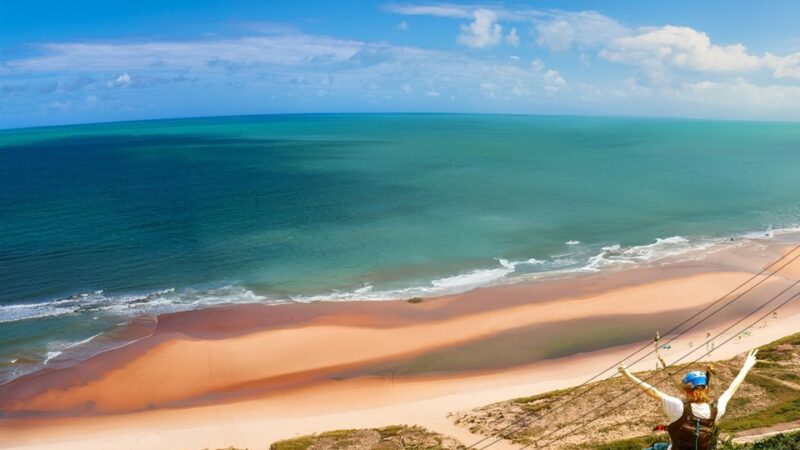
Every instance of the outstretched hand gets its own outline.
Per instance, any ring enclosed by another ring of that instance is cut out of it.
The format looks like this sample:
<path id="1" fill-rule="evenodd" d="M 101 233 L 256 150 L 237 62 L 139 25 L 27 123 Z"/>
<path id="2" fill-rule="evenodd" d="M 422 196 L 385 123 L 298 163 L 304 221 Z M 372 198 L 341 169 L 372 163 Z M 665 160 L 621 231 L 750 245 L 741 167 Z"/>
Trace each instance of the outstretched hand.
<path id="1" fill-rule="evenodd" d="M 750 351 L 745 359 L 743 366 L 744 371 L 745 370 L 749 370 L 758 362 L 756 358 L 757 352 L 758 354 L 758 349 L 754 349 Z"/>

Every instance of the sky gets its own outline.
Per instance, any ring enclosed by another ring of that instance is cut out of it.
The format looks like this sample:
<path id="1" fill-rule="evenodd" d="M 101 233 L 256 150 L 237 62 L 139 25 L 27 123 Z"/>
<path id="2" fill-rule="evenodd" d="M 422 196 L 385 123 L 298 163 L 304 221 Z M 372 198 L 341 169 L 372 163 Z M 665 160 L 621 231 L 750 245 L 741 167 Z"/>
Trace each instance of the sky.
<path id="1" fill-rule="evenodd" d="M 0 127 L 7 128 L 161 118 L 309 112 L 446 112 L 639 116 L 800 121 L 800 3 L 794 0 L 752 1 L 543 1 L 480 3 L 394 2 L 348 0 L 295 2 L 226 0 L 139 0 L 131 2 L 41 0 L 37 1 L 3 1 L 0 10 Z"/>

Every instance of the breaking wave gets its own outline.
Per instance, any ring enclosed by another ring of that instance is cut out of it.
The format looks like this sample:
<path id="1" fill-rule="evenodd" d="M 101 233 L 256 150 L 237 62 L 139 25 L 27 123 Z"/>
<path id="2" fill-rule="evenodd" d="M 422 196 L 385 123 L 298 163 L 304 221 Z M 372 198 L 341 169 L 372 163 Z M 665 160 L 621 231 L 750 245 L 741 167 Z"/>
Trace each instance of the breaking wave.
<path id="1" fill-rule="evenodd" d="M 453 294 L 483 286 L 564 275 L 595 272 L 606 269 L 649 263 L 683 255 L 692 255 L 718 245 L 724 245 L 732 240 L 773 239 L 800 233 L 800 227 L 773 229 L 747 233 L 725 238 L 691 239 L 681 236 L 659 238 L 648 244 L 624 247 L 618 244 L 601 246 L 585 244 L 578 240 L 570 240 L 564 243 L 564 252 L 541 259 L 532 258 L 520 260 L 496 258 L 494 266 L 476 269 L 436 279 L 421 285 L 391 289 L 377 289 L 370 283 L 350 291 L 333 291 L 312 295 L 297 295 L 284 298 L 267 298 L 241 286 L 231 285 L 213 289 L 167 289 L 141 294 L 107 294 L 102 290 L 49 301 L 0 306 L 0 323 L 30 320 L 50 317 L 95 312 L 130 317 L 148 314 L 155 315 L 203 308 L 216 305 L 246 303 L 263 303 L 276 304 L 293 302 L 367 300 L 385 300 Z"/>
<path id="2" fill-rule="evenodd" d="M 222 304 L 264 302 L 266 298 L 240 286 L 226 286 L 215 289 L 186 289 L 182 290 L 168 289 L 142 294 L 129 294 L 111 295 L 101 291 L 80 294 L 51 301 L 0 306 L 0 323 L 86 313 L 103 313 L 131 317 L 142 315 L 184 311 Z"/>
<path id="3" fill-rule="evenodd" d="M 647 263 L 703 250 L 728 241 L 723 239 L 710 239 L 693 242 L 683 236 L 674 236 L 669 238 L 657 239 L 652 243 L 638 246 L 623 247 L 618 244 L 600 247 L 599 252 L 595 247 L 584 245 L 578 240 L 566 241 L 566 253 L 554 255 L 544 260 L 534 258 L 514 261 L 500 258 L 495 259 L 496 267 L 480 269 L 433 280 L 428 285 L 386 290 L 377 290 L 370 283 L 352 291 L 333 291 L 319 295 L 290 297 L 292 301 L 302 302 L 323 301 L 386 300 L 454 294 L 483 286 L 512 283 L 518 281 L 596 272 L 605 269 Z"/>

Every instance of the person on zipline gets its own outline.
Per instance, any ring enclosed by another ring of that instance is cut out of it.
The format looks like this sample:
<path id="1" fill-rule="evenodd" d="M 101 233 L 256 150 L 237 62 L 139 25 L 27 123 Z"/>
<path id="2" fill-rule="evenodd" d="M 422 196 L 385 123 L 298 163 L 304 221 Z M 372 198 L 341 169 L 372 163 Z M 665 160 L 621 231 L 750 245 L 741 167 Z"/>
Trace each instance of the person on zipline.
<path id="1" fill-rule="evenodd" d="M 632 381 L 649 396 L 661 402 L 663 410 L 670 422 L 667 429 L 672 444 L 666 449 L 673 450 L 711 450 L 715 444 L 714 437 L 717 422 L 726 412 L 727 404 L 738 389 L 749 371 L 757 362 L 756 356 L 758 349 L 749 352 L 739 373 L 715 403 L 710 403 L 708 397 L 708 375 L 701 371 L 689 371 L 682 380 L 684 391 L 685 401 L 662 392 L 631 374 L 623 363 L 619 368 L 620 373 Z"/>

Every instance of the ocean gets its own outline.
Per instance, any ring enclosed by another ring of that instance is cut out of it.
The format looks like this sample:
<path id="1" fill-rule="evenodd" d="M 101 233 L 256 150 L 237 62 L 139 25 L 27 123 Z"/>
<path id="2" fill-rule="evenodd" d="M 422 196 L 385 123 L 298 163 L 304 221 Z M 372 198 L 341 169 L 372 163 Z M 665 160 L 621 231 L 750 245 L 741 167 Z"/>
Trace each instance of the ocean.
<path id="1" fill-rule="evenodd" d="M 482 285 L 584 273 L 641 263 L 683 253 L 734 237 L 765 236 L 800 224 L 800 124 L 628 118 L 434 114 L 334 114 L 328 115 L 282 115 L 165 120 L 0 131 L 0 383 L 42 367 L 62 365 L 126 342 L 125 325 L 133 319 L 227 303 L 410 298 L 460 292 Z"/>

